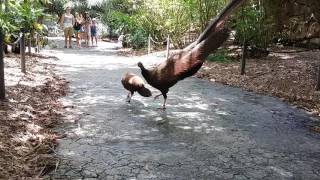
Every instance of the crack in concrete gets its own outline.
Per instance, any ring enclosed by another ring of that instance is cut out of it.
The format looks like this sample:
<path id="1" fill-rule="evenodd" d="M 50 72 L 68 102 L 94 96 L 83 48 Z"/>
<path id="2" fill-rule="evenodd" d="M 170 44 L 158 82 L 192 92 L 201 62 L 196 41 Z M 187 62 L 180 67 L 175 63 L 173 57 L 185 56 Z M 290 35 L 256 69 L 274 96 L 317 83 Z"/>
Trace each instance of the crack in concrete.
<path id="1" fill-rule="evenodd" d="M 66 78 L 71 81 L 69 96 L 65 98 L 72 101 L 77 108 L 80 119 L 74 124 L 69 124 L 60 130 L 69 134 L 67 138 L 61 140 L 57 152 L 63 159 L 57 172 L 53 172 L 50 177 L 54 179 L 158 179 L 287 179 L 320 179 L 320 169 L 318 165 L 320 158 L 320 136 L 308 131 L 304 124 L 312 120 L 308 115 L 274 98 L 258 95 L 238 89 L 210 83 L 192 77 L 180 82 L 170 90 L 167 112 L 157 111 L 158 102 L 135 95 L 130 105 L 124 101 L 126 93 L 120 83 L 121 75 L 125 72 L 132 72 L 140 74 L 136 66 L 137 61 L 144 61 L 147 66 L 162 59 L 151 55 L 147 57 L 120 57 L 116 55 L 115 45 L 111 43 L 101 43 L 101 47 L 90 49 L 73 50 L 65 49 L 58 49 L 53 52 L 60 58 L 61 71 Z M 152 88 L 153 93 L 157 92 Z"/>

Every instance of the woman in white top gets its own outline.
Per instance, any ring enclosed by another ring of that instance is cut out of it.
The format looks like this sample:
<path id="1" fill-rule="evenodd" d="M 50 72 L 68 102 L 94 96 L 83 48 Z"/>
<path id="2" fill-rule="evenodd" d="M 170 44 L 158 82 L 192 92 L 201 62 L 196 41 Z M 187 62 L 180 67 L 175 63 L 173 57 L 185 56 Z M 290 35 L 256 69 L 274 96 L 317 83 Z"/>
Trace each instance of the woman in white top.
<path id="1" fill-rule="evenodd" d="M 61 27 L 63 27 L 65 39 L 65 46 L 63 47 L 67 48 L 68 38 L 69 40 L 69 48 L 72 48 L 72 40 L 73 30 L 73 26 L 75 22 L 74 16 L 71 13 L 71 8 L 72 7 L 68 6 L 66 8 L 66 13 L 62 15 L 60 23 Z"/>

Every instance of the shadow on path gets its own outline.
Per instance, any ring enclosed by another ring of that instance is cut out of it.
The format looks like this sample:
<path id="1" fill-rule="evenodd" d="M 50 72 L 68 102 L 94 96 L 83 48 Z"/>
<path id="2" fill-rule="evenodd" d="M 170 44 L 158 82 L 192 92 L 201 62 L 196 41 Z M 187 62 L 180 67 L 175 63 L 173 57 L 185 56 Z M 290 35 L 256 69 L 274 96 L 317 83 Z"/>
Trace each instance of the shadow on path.
<path id="1" fill-rule="evenodd" d="M 134 95 L 131 105 L 125 102 L 126 92 L 121 85 L 120 80 L 123 73 L 128 72 L 140 74 L 136 66 L 138 60 L 148 64 L 157 63 L 161 58 L 152 56 L 134 57 L 121 57 L 116 55 L 114 43 L 100 43 L 100 49 L 82 49 L 80 53 L 76 50 L 55 50 L 47 52 L 59 57 L 60 72 L 70 81 L 70 93 L 64 100 L 73 102 L 79 112 L 80 120 L 61 127 L 61 131 L 67 132 L 68 137 L 61 140 L 57 151 L 62 160 L 57 171 L 51 174 L 52 179 L 79 179 L 83 178 L 104 179 L 320 179 L 320 136 L 308 131 L 304 126 L 305 122 L 312 121 L 310 117 L 303 112 L 293 108 L 275 98 L 259 95 L 193 78 L 189 78 L 180 82 L 169 91 L 167 111 L 159 111 L 160 102 Z M 154 94 L 159 93 L 152 89 Z"/>

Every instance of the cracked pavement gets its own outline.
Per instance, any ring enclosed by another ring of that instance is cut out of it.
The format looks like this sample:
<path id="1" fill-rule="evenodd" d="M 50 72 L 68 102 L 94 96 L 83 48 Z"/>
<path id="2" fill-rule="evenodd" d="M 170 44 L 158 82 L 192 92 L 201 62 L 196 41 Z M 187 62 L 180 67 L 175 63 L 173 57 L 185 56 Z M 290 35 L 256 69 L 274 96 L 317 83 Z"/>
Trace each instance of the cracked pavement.
<path id="1" fill-rule="evenodd" d="M 60 140 L 57 152 L 62 159 L 56 172 L 50 174 L 50 179 L 173 179 L 296 179 L 304 179 L 313 180 L 320 179 L 320 135 L 310 131 L 306 128 L 306 124 L 312 122 L 312 118 L 302 111 L 289 106 L 276 98 L 264 96 L 234 88 L 212 83 L 195 78 L 188 78 L 180 82 L 169 91 L 166 111 L 157 110 L 163 99 L 154 101 L 150 98 L 144 98 L 135 94 L 130 105 L 124 101 L 127 94 L 120 82 L 123 73 L 132 72 L 141 76 L 136 64 L 139 60 L 148 65 L 158 62 L 165 57 L 158 53 L 149 56 L 135 57 L 122 57 L 117 55 L 116 44 L 112 43 L 100 42 L 99 47 L 86 49 L 63 49 L 45 50 L 49 54 L 53 54 L 60 59 L 57 63 L 60 74 L 70 81 L 70 93 L 62 100 L 72 102 L 80 118 L 73 123 L 69 122 L 60 127 L 60 131 L 69 134 L 66 138 Z M 153 95 L 158 94 L 156 90 L 152 88 Z"/>

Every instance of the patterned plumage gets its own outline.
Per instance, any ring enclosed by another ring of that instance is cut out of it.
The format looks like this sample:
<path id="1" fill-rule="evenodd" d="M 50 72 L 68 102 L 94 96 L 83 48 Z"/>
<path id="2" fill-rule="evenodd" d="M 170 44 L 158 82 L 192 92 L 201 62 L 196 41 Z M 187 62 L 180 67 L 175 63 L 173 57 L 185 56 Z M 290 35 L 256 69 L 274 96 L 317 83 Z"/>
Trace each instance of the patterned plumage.
<path id="1" fill-rule="evenodd" d="M 222 45 L 227 39 L 229 35 L 229 29 L 223 27 L 226 20 L 233 10 L 244 2 L 244 0 L 232 0 L 220 14 L 216 18 L 211 21 L 209 25 L 196 41 L 185 48 L 171 55 L 168 59 L 152 69 L 146 69 L 141 62 L 137 63 L 141 70 L 141 73 L 145 79 L 150 85 L 159 90 L 162 93 L 154 97 L 156 98 L 163 94 L 164 102 L 161 109 L 165 109 L 165 106 L 168 92 L 170 87 L 174 86 L 177 82 L 193 75 L 200 69 L 205 60 L 208 56 Z"/>
<path id="2" fill-rule="evenodd" d="M 121 80 L 123 87 L 129 91 L 127 98 L 127 100 L 130 104 L 131 98 L 133 96 L 134 92 L 138 92 L 141 96 L 148 97 L 152 96 L 152 94 L 150 90 L 146 88 L 145 87 L 145 83 L 142 78 L 132 73 L 125 73 L 122 78 Z"/>

